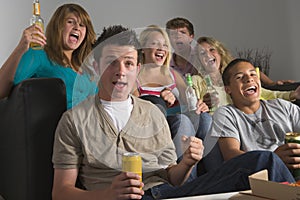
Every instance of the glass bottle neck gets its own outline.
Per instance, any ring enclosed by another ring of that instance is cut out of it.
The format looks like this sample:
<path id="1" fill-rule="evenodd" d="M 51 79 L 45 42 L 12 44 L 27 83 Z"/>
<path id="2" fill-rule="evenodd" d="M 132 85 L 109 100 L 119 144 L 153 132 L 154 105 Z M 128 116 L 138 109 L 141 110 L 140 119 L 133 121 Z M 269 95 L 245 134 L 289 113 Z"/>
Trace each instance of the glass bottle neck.
<path id="1" fill-rule="evenodd" d="M 33 15 L 40 15 L 40 6 L 39 2 L 34 2 L 33 5 Z"/>
<path id="2" fill-rule="evenodd" d="M 212 86 L 212 82 L 209 76 L 206 76 L 205 79 L 207 86 Z"/>
<path id="3" fill-rule="evenodd" d="M 186 81 L 188 86 L 193 86 L 193 83 L 191 77 L 187 77 Z"/>

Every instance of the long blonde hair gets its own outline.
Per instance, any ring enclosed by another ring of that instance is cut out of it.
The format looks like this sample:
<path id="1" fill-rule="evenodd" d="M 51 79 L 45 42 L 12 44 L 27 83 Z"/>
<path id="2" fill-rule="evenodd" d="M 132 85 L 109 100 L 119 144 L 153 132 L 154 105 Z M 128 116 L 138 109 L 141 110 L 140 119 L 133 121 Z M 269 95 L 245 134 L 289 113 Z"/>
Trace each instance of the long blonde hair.
<path id="1" fill-rule="evenodd" d="M 96 34 L 93 27 L 91 19 L 87 12 L 80 6 L 76 4 L 65 4 L 61 6 L 55 11 L 48 24 L 46 30 L 47 44 L 44 48 L 49 58 L 54 62 L 65 67 L 69 66 L 73 66 L 77 71 L 87 56 L 92 50 L 92 46 L 96 39 Z M 66 21 L 66 17 L 71 13 L 76 15 L 86 27 L 86 35 L 80 46 L 73 52 L 71 61 L 67 58 L 63 51 L 63 35 L 62 37 L 64 26 Z"/>
<path id="2" fill-rule="evenodd" d="M 165 66 L 162 69 L 161 67 L 161 72 L 164 74 L 169 74 L 169 69 L 171 58 L 172 53 L 171 52 L 171 45 L 167 32 L 163 29 L 156 25 L 150 25 L 140 33 L 139 38 L 140 43 L 142 48 L 147 48 L 146 45 L 147 42 L 151 33 L 156 31 L 162 34 L 168 47 L 168 54 L 166 59 L 163 65 Z M 142 64 L 144 64 L 144 56 L 143 54 Z M 141 70 L 142 71 L 144 67 L 142 67 Z"/>
<path id="3" fill-rule="evenodd" d="M 197 41 L 198 45 L 200 45 L 203 43 L 207 43 L 216 49 L 220 55 L 221 58 L 219 70 L 221 74 L 222 74 L 224 70 L 229 63 L 229 62 L 233 60 L 233 58 L 231 54 L 227 48 L 225 48 L 225 47 L 221 42 L 217 40 L 212 37 L 199 37 Z M 197 54 L 198 52 L 198 47 L 197 49 Z M 199 55 L 198 53 L 197 55 Z"/>

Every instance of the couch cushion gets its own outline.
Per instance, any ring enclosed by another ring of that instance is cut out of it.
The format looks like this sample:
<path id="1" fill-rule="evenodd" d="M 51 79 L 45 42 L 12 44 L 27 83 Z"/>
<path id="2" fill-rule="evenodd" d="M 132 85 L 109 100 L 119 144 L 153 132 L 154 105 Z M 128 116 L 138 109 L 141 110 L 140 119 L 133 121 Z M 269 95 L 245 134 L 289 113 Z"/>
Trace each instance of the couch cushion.
<path id="1" fill-rule="evenodd" d="M 66 92 L 64 83 L 61 79 L 53 78 L 32 78 L 24 81 L 14 87 L 8 98 L 0 100 L 0 157 L 1 161 L 0 170 L 0 195 L 9 200 L 20 199 L 24 200 L 28 199 L 32 200 L 39 199 L 51 199 L 51 195 L 53 176 L 53 169 L 51 160 L 54 135 L 57 124 L 62 114 L 66 109 Z"/>

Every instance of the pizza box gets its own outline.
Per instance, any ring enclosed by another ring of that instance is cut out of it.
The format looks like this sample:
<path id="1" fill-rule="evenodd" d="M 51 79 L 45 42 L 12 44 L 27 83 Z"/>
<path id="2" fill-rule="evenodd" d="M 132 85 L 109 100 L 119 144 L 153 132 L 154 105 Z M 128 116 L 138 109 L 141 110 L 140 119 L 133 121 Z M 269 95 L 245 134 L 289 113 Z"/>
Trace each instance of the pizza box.
<path id="1" fill-rule="evenodd" d="M 276 200 L 299 200 L 300 198 L 300 187 L 296 186 L 293 186 L 286 184 L 279 183 L 271 181 L 268 180 L 268 172 L 267 170 L 263 170 L 249 176 L 249 180 L 251 189 L 250 191 L 243 191 L 238 194 L 235 195 L 230 198 L 232 200 L 246 200 L 250 199 L 257 200 L 269 199 Z"/>

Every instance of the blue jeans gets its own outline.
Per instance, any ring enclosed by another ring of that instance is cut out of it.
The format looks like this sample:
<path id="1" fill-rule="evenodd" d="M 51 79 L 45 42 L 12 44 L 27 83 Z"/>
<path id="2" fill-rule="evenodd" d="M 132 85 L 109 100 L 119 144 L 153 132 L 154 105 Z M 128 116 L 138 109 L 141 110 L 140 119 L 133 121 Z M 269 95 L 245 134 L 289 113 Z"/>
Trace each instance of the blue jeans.
<path id="1" fill-rule="evenodd" d="M 188 116 L 184 114 L 180 114 L 172 115 L 167 116 L 167 120 L 169 125 L 172 137 L 174 143 L 176 148 L 176 152 L 178 157 L 182 156 L 182 155 L 184 151 L 181 147 L 181 138 L 183 135 L 190 136 L 195 136 L 203 140 L 203 142 L 211 126 L 212 121 L 212 117 L 207 113 L 202 113 L 199 115 L 193 114 L 189 114 Z"/>
<path id="2" fill-rule="evenodd" d="M 182 156 L 185 150 L 182 146 L 181 137 L 184 135 L 188 137 L 191 136 L 195 136 L 196 134 L 193 125 L 190 120 L 186 115 L 182 114 L 178 114 L 174 115 L 171 115 L 167 116 L 167 120 L 170 128 L 170 130 L 175 147 L 177 156 L 177 162 L 179 162 L 182 160 Z M 192 170 L 190 175 L 187 181 L 189 182 L 197 177 L 197 168 L 195 165 Z"/>
<path id="3" fill-rule="evenodd" d="M 169 125 L 171 134 L 174 144 L 176 148 L 176 153 L 178 158 L 182 156 L 184 151 L 181 144 L 182 144 L 182 140 L 181 139 L 184 135 L 188 137 L 197 135 L 196 134 L 193 125 L 190 120 L 186 115 L 182 114 L 178 114 L 174 115 L 171 115 L 167 116 L 167 121 Z"/>
<path id="4" fill-rule="evenodd" d="M 210 114 L 206 112 L 202 113 L 199 115 L 193 112 L 188 112 L 187 115 L 191 121 L 193 125 L 195 130 L 196 130 L 196 137 L 197 137 L 204 141 L 205 138 L 209 131 L 211 127 L 212 122 L 212 118 Z"/>
<path id="5" fill-rule="evenodd" d="M 185 183 L 184 185 L 175 187 L 168 184 L 164 184 L 153 187 L 147 191 L 143 197 L 144 200 L 153 199 L 172 198 L 199 195 L 246 190 L 250 189 L 248 178 L 248 176 L 266 168 L 268 171 L 269 180 L 277 182 L 281 182 L 286 181 L 291 182 L 295 181 L 289 170 L 282 161 L 275 153 L 267 151 L 250 151 L 227 161 L 217 168 L 197 178 L 190 182 Z"/>
<path id="6" fill-rule="evenodd" d="M 203 140 L 206 136 L 211 126 L 212 121 L 212 117 L 207 113 L 202 113 L 199 115 L 193 114 L 195 113 L 191 113 L 187 115 L 183 114 L 170 115 L 166 117 L 171 131 L 173 141 L 176 148 L 176 152 L 178 160 L 176 161 L 180 162 L 185 149 L 182 148 L 181 143 L 181 137 L 184 135 L 189 137 L 190 136 L 195 136 Z M 189 182 L 197 177 L 197 166 L 195 166 L 192 171 L 187 181 Z"/>

